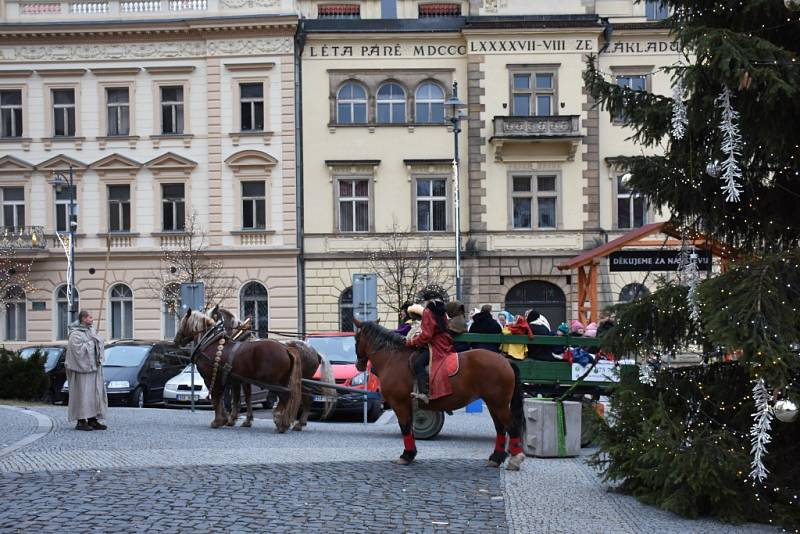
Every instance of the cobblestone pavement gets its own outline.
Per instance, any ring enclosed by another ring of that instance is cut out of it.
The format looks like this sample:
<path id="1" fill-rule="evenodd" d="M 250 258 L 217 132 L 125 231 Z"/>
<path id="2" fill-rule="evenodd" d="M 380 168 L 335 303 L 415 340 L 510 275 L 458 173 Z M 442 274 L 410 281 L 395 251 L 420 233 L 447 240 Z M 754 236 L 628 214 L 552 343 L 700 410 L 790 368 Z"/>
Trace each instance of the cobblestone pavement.
<path id="1" fill-rule="evenodd" d="M 27 414 L 21 409 L 14 409 L 4 408 L 0 414 L 0 419 L 2 422 L 2 431 L 0 434 L 0 451 L 5 450 L 32 433 L 37 427 L 37 420 L 33 417 Z"/>
<path id="2" fill-rule="evenodd" d="M 776 532 L 762 525 L 730 526 L 711 521 L 685 520 L 609 490 L 583 459 L 527 459 L 520 474 L 483 467 L 493 443 L 493 427 L 487 414 L 458 413 L 447 418 L 442 434 L 434 441 L 418 442 L 418 461 L 409 468 L 391 464 L 402 448 L 396 423 L 311 423 L 305 431 L 276 435 L 269 411 L 257 411 L 254 428 L 208 428 L 212 415 L 207 411 L 111 408 L 106 432 L 77 432 L 67 420 L 65 407 L 42 407 L 35 410 L 53 420 L 53 431 L 0 458 L 0 532 L 76 531 L 81 532 L 342 532 L 356 529 L 367 532 L 387 532 L 636 533 L 735 533 Z M 0 408 L 0 425 L 22 429 L 21 413 Z M 37 422 L 31 417 L 29 428 L 36 430 Z"/>

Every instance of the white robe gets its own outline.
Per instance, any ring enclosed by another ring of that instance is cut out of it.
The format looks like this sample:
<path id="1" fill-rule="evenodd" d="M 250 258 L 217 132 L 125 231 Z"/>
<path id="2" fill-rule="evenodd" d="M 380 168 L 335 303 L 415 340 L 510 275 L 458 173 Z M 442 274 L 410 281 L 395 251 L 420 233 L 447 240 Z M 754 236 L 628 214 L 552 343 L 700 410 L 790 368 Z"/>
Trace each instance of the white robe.
<path id="1" fill-rule="evenodd" d="M 72 330 L 69 339 L 65 361 L 66 372 L 69 386 L 68 421 L 93 418 L 104 418 L 107 411 L 107 397 L 101 363 L 104 353 L 104 340 L 87 327 L 79 326 Z"/>

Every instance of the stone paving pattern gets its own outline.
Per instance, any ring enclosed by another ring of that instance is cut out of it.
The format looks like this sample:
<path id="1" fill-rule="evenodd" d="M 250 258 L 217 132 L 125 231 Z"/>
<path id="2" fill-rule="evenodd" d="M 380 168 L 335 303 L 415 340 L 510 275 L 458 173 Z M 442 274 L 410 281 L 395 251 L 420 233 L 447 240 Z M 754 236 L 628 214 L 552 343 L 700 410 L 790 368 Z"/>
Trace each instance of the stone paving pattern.
<path id="1" fill-rule="evenodd" d="M 208 428 L 212 415 L 207 411 L 110 408 L 107 431 L 77 432 L 67 420 L 65 407 L 43 407 L 35 409 L 53 419 L 54 429 L 44 437 L 0 458 L 0 532 L 141 532 L 157 530 L 175 532 L 386 532 L 637 533 L 749 533 L 778 531 L 765 525 L 728 525 L 709 520 L 688 520 L 643 504 L 633 498 L 614 492 L 582 458 L 556 459 L 528 458 L 519 474 L 483 467 L 493 444 L 493 427 L 487 413 L 448 416 L 442 434 L 434 441 L 418 442 L 418 461 L 408 468 L 391 464 L 403 448 L 396 423 L 311 423 L 305 431 L 276 435 L 269 411 L 257 411 L 254 428 Z M 18 428 L 25 423 L 9 410 L 0 408 L 0 425 Z M 37 422 L 29 416 L 31 432 Z"/>
<path id="2" fill-rule="evenodd" d="M 0 420 L 2 423 L 0 434 L 0 451 L 10 446 L 34 432 L 37 428 L 37 420 L 33 417 L 20 411 L 3 409 L 0 413 Z"/>

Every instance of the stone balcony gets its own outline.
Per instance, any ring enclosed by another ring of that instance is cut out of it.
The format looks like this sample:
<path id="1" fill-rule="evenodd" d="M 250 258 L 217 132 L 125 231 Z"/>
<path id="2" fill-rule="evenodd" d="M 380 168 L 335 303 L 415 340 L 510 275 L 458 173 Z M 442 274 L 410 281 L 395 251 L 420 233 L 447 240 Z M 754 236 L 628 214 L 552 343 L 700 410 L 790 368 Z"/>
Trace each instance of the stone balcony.
<path id="1" fill-rule="evenodd" d="M 229 15 L 256 11 L 261 14 L 292 14 L 294 9 L 292 0 L 11 0 L 6 2 L 6 11 L 5 22 L 25 22 L 66 21 L 87 22 L 95 20 L 112 20 L 201 17 Z"/>
<path id="2" fill-rule="evenodd" d="M 18 227 L 0 227 L 0 250 L 11 251 L 9 250 L 22 251 L 34 251 L 46 249 L 47 245 L 43 226 L 20 226 Z"/>
<path id="3" fill-rule="evenodd" d="M 577 148 L 582 137 L 578 115 L 556 115 L 554 116 L 494 116 L 493 121 L 493 135 L 489 140 L 495 147 L 495 160 L 499 162 L 504 161 L 509 151 L 509 145 L 554 144 L 563 147 L 563 151 L 551 146 L 564 156 L 565 160 L 573 160 Z"/>

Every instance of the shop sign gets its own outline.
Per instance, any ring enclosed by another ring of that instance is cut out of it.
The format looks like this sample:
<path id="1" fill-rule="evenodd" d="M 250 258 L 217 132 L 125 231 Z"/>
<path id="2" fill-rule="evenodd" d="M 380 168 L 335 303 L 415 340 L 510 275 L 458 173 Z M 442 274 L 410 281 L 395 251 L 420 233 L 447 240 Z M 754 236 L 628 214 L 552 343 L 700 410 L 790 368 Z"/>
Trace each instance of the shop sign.
<path id="1" fill-rule="evenodd" d="M 609 254 L 609 271 L 614 272 L 653 271 L 676 271 L 679 263 L 679 251 L 673 250 L 636 250 L 632 251 L 619 251 Z M 698 251 L 698 270 L 710 270 L 712 263 L 711 253 L 707 251 Z"/>

